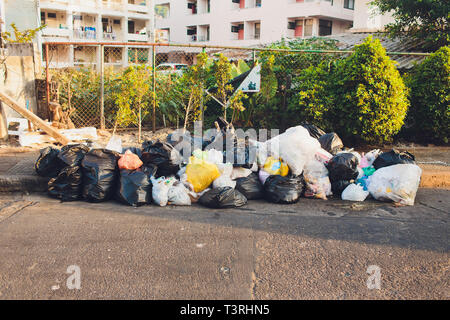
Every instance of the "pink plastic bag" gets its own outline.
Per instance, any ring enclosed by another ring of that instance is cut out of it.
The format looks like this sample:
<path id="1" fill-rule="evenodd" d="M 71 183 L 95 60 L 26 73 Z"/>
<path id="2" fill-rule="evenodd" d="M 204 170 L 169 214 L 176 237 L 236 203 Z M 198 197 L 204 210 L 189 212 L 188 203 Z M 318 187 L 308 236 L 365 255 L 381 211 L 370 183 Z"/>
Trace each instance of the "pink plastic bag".
<path id="1" fill-rule="evenodd" d="M 128 150 L 127 150 L 124 155 L 122 155 L 118 162 L 119 169 L 134 170 L 138 169 L 139 168 L 143 165 L 143 163 L 137 155 Z"/>

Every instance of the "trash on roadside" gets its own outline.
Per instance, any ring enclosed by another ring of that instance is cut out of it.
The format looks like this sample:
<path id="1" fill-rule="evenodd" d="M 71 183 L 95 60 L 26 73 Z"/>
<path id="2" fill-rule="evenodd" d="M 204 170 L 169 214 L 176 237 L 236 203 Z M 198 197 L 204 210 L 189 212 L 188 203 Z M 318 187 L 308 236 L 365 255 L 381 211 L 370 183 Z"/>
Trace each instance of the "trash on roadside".
<path id="1" fill-rule="evenodd" d="M 252 173 L 251 169 L 240 167 L 233 167 L 231 175 L 232 180 L 238 179 L 240 178 L 247 177 Z"/>
<path id="2" fill-rule="evenodd" d="M 353 180 L 349 181 L 350 180 L 339 180 L 331 183 L 331 187 L 332 193 L 334 197 L 341 197 L 342 193 L 349 184 L 353 183 Z"/>
<path id="3" fill-rule="evenodd" d="M 152 198 L 155 204 L 159 205 L 160 206 L 165 206 L 167 205 L 169 200 L 168 196 L 168 192 L 170 188 L 175 182 L 176 181 L 174 177 L 170 177 L 168 178 L 164 177 L 160 177 L 156 179 L 153 177 L 151 177 L 152 187 Z"/>
<path id="4" fill-rule="evenodd" d="M 58 157 L 60 150 L 52 147 L 47 147 L 40 150 L 40 154 L 35 164 L 35 169 L 36 173 L 40 176 L 53 178 L 57 176 L 63 167 L 64 165 Z"/>
<path id="5" fill-rule="evenodd" d="M 175 181 L 169 188 L 167 192 L 168 202 L 168 203 L 172 205 L 183 206 L 190 206 L 191 204 L 191 199 L 189 195 L 189 191 L 181 182 L 177 181 Z"/>
<path id="6" fill-rule="evenodd" d="M 236 181 L 233 181 L 230 176 L 225 175 L 221 175 L 213 181 L 212 185 L 214 189 L 219 188 L 228 187 L 235 188 L 236 184 Z"/>
<path id="7" fill-rule="evenodd" d="M 200 192 L 204 190 L 210 186 L 214 180 L 220 176 L 220 173 L 216 165 L 194 157 L 191 157 L 189 161 L 190 163 L 186 166 L 187 181 L 193 185 L 195 192 Z"/>
<path id="8" fill-rule="evenodd" d="M 199 198 L 198 202 L 203 205 L 210 208 L 230 208 L 244 206 L 247 202 L 247 198 L 241 193 L 237 190 L 230 187 L 224 187 L 222 188 L 212 189 L 205 193 Z"/>
<path id="9" fill-rule="evenodd" d="M 129 150 L 127 150 L 120 158 L 118 161 L 118 166 L 120 170 L 135 170 L 139 168 L 143 165 L 143 163 L 137 155 L 133 153 Z"/>
<path id="10" fill-rule="evenodd" d="M 331 188 L 331 184 L 328 175 L 328 171 L 324 164 L 317 160 L 311 160 L 305 165 L 303 174 L 306 186 L 305 191 L 305 197 L 312 197 L 321 199 L 326 200 L 328 196 L 332 195 Z"/>
<path id="11" fill-rule="evenodd" d="M 363 152 L 362 157 L 359 166 L 362 168 L 364 168 L 372 166 L 374 162 L 381 152 L 380 149 L 376 149 L 364 154 Z"/>
<path id="12" fill-rule="evenodd" d="M 113 151 L 102 149 L 91 149 L 85 156 L 81 163 L 83 175 L 83 198 L 90 202 L 100 202 L 108 200 L 114 195 L 118 174 L 117 162 L 119 158 L 119 154 Z"/>
<path id="13" fill-rule="evenodd" d="M 311 137 L 318 139 L 322 136 L 326 134 L 323 130 L 316 126 L 311 124 L 305 123 L 301 124 L 305 129 L 307 129 Z"/>
<path id="14" fill-rule="evenodd" d="M 287 175 L 289 171 L 289 167 L 281 160 L 283 159 L 276 159 L 272 157 L 268 157 L 263 167 L 265 171 L 269 173 L 271 175 L 278 175 L 285 176 Z"/>
<path id="15" fill-rule="evenodd" d="M 369 192 L 364 190 L 362 185 L 352 183 L 347 186 L 342 193 L 342 200 L 355 201 L 364 201 L 367 197 L 369 194 Z"/>
<path id="16" fill-rule="evenodd" d="M 66 166 L 58 175 L 56 178 L 52 178 L 48 183 L 48 194 L 52 197 L 59 199 L 63 201 L 75 201 L 81 199 L 82 189 L 82 171 L 80 166 Z"/>
<path id="17" fill-rule="evenodd" d="M 285 163 L 289 166 L 290 170 L 293 175 L 298 175 L 302 174 L 304 166 L 308 160 L 312 158 L 321 147 L 317 139 L 311 137 L 308 131 L 302 126 L 296 126 L 288 129 L 283 133 L 265 142 L 266 146 L 265 147 L 269 155 L 275 158 L 282 158 Z"/>
<path id="18" fill-rule="evenodd" d="M 270 175 L 266 180 L 264 184 L 264 192 L 266 200 L 275 203 L 281 203 L 288 204 L 297 202 L 302 194 L 304 190 L 304 182 L 302 176 L 294 177 L 288 177 L 290 176 L 283 177 L 279 175 Z"/>
<path id="19" fill-rule="evenodd" d="M 339 153 L 333 157 L 329 162 L 327 168 L 329 172 L 329 176 L 331 183 L 341 180 L 353 180 L 357 178 L 359 173 L 357 169 L 359 161 L 356 156 L 352 153 Z"/>
<path id="20" fill-rule="evenodd" d="M 328 152 L 334 155 L 338 152 L 341 151 L 344 146 L 342 141 L 338 135 L 336 133 L 332 132 L 333 133 L 328 133 L 321 136 L 318 140 L 321 145 L 322 148 Z"/>
<path id="21" fill-rule="evenodd" d="M 253 173 L 248 176 L 236 179 L 236 189 L 242 193 L 248 200 L 262 199 L 264 196 L 264 189 L 261 183 L 257 173 Z"/>
<path id="22" fill-rule="evenodd" d="M 65 166 L 80 166 L 81 162 L 84 158 L 86 153 L 89 152 L 89 148 L 85 145 L 81 144 L 75 144 L 73 145 L 69 145 L 62 147 L 58 156 L 58 157 L 64 165 Z"/>
<path id="23" fill-rule="evenodd" d="M 419 185 L 422 172 L 421 168 L 414 164 L 397 164 L 378 169 L 369 179 L 369 183 L 368 190 L 373 197 L 377 200 L 388 201 L 390 200 L 405 205 L 414 205 L 415 198 Z"/>
<path id="24" fill-rule="evenodd" d="M 131 170 L 124 169 L 120 170 L 119 187 L 117 193 L 117 199 L 123 203 L 135 207 L 153 203 L 152 202 L 152 192 L 151 173 L 141 169 Z"/>
<path id="25" fill-rule="evenodd" d="M 180 168 L 180 164 L 182 160 L 181 154 L 171 145 L 166 143 L 160 142 L 153 143 L 152 141 L 148 141 L 143 143 L 142 148 L 142 154 L 141 159 L 146 166 L 150 164 L 157 166 L 157 172 L 156 177 L 167 176 L 175 175 Z"/>
<path id="26" fill-rule="evenodd" d="M 105 148 L 105 149 L 117 152 L 118 154 L 122 153 L 122 141 L 120 137 L 116 136 L 113 135 L 110 139 Z"/>
<path id="27" fill-rule="evenodd" d="M 406 151 L 402 152 L 400 152 L 394 149 L 390 150 L 392 151 L 382 153 L 379 155 L 373 163 L 374 168 L 377 170 L 381 168 L 398 164 L 415 164 L 415 156 L 410 153 Z"/>
<path id="28" fill-rule="evenodd" d="M 123 148 L 120 139 L 113 136 L 107 148 L 124 151 L 123 155 L 108 149 L 91 148 L 93 143 L 67 145 L 59 149 L 50 147 L 42 149 L 34 167 L 38 175 L 52 178 L 48 183 L 48 195 L 66 201 L 84 199 L 91 202 L 101 202 L 113 198 L 127 205 L 140 206 L 154 203 L 159 206 L 174 205 L 187 206 L 197 202 L 211 208 L 230 208 L 245 205 L 248 200 L 263 199 L 270 202 L 288 204 L 297 202 L 302 196 L 327 200 L 329 196 L 351 201 L 363 201 L 370 195 L 377 200 L 388 200 L 407 205 L 413 205 L 420 180 L 421 170 L 415 163 L 413 154 L 394 150 L 384 153 L 377 149 L 361 155 L 352 149 L 344 148 L 341 139 L 334 133 L 325 134 L 321 129 L 309 124 L 293 127 L 265 142 L 248 139 L 240 140 L 231 125 L 225 125 L 225 119 L 219 120 L 221 124 L 212 139 L 192 138 L 185 134 L 185 142 L 198 147 L 184 159 L 174 145 L 179 146 L 182 141 L 155 142 L 147 141 L 142 144 L 142 148 Z M 228 155 L 215 147 L 233 146 Z M 220 140 L 225 136 L 231 140 Z"/>

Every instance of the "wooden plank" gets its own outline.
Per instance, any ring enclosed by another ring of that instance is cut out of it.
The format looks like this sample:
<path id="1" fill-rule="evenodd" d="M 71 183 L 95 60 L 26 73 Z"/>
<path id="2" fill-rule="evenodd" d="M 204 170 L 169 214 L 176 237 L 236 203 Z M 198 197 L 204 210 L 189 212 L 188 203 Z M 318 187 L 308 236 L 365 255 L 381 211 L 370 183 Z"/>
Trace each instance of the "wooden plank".
<path id="1" fill-rule="evenodd" d="M 65 135 L 60 134 L 58 130 L 50 126 L 40 118 L 25 108 L 21 107 L 17 102 L 6 94 L 0 90 L 0 100 L 27 119 L 31 121 L 35 126 L 41 129 L 49 135 L 55 139 L 55 140 L 63 145 L 67 145 L 71 141 L 64 136 Z"/>
<path id="2" fill-rule="evenodd" d="M 4 108 L 1 102 L 0 103 L 0 141 L 7 140 L 8 138 L 7 122 L 6 115 L 3 108 Z"/>

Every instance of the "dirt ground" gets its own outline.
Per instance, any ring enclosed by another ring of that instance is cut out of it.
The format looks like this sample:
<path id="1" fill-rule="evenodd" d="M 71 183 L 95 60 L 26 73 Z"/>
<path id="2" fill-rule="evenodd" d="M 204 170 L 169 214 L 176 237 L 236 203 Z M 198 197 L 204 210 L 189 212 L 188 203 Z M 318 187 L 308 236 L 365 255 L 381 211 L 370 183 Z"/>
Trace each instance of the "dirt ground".
<path id="1" fill-rule="evenodd" d="M 415 155 L 417 163 L 423 170 L 420 187 L 429 188 L 436 188 L 450 190 L 450 146 L 436 146 L 432 145 L 424 146 L 414 144 L 386 145 L 380 148 L 384 151 L 388 151 L 393 148 L 400 150 L 405 150 Z M 42 148 L 53 144 L 46 144 L 36 145 L 32 147 L 21 147 L 16 137 L 10 137 L 9 141 L 0 143 L 0 156 L 14 154 L 16 158 L 20 153 L 36 152 Z M 138 135 L 137 130 L 130 130 L 128 131 L 120 131 L 116 134 L 122 139 L 122 145 L 126 147 L 137 146 L 142 145 L 138 141 Z M 152 140 L 160 140 L 164 141 L 169 133 L 174 129 L 166 128 L 158 130 L 154 133 L 150 131 L 143 131 L 142 138 L 143 141 Z M 98 140 L 92 143 L 92 147 L 105 147 L 112 135 L 111 131 L 103 130 L 97 130 Z M 357 152 L 369 151 L 372 147 L 357 148 Z"/>

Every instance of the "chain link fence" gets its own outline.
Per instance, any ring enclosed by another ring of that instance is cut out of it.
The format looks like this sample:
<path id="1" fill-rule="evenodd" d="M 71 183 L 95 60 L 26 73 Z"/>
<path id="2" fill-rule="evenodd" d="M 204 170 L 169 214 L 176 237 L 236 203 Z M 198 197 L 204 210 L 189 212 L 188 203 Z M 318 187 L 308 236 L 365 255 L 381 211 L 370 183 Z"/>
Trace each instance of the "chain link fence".
<path id="1" fill-rule="evenodd" d="M 331 61 L 334 57 L 350 54 L 352 51 L 341 51 L 285 50 L 193 45 L 180 45 L 129 43 L 45 43 L 44 48 L 44 65 L 46 66 L 47 98 L 60 104 L 64 110 L 70 110 L 70 116 L 76 127 L 92 126 L 106 129 L 121 128 L 135 128 L 141 123 L 144 128 L 181 127 L 184 121 L 186 105 L 180 104 L 176 96 L 184 93 L 179 87 L 181 78 L 186 69 L 196 64 L 199 53 L 205 52 L 211 60 L 216 59 L 218 54 L 222 54 L 232 62 L 232 76 L 237 77 L 249 71 L 257 59 L 262 65 L 272 62 L 277 85 L 276 92 L 280 110 L 286 109 L 289 96 L 296 90 L 293 80 L 302 70 L 310 65 L 327 59 Z M 252 125 L 250 119 L 245 119 L 245 113 L 240 119 L 242 125 Z M 120 108 L 130 107 L 127 112 L 118 112 Z M 261 81 L 270 81 L 270 77 L 266 77 Z M 267 114 L 268 119 L 277 115 Z M 251 109 L 256 106 L 249 105 L 247 109 Z M 139 66 L 139 68 L 128 68 L 131 66 Z M 39 102 L 45 105 L 46 101 Z"/>

